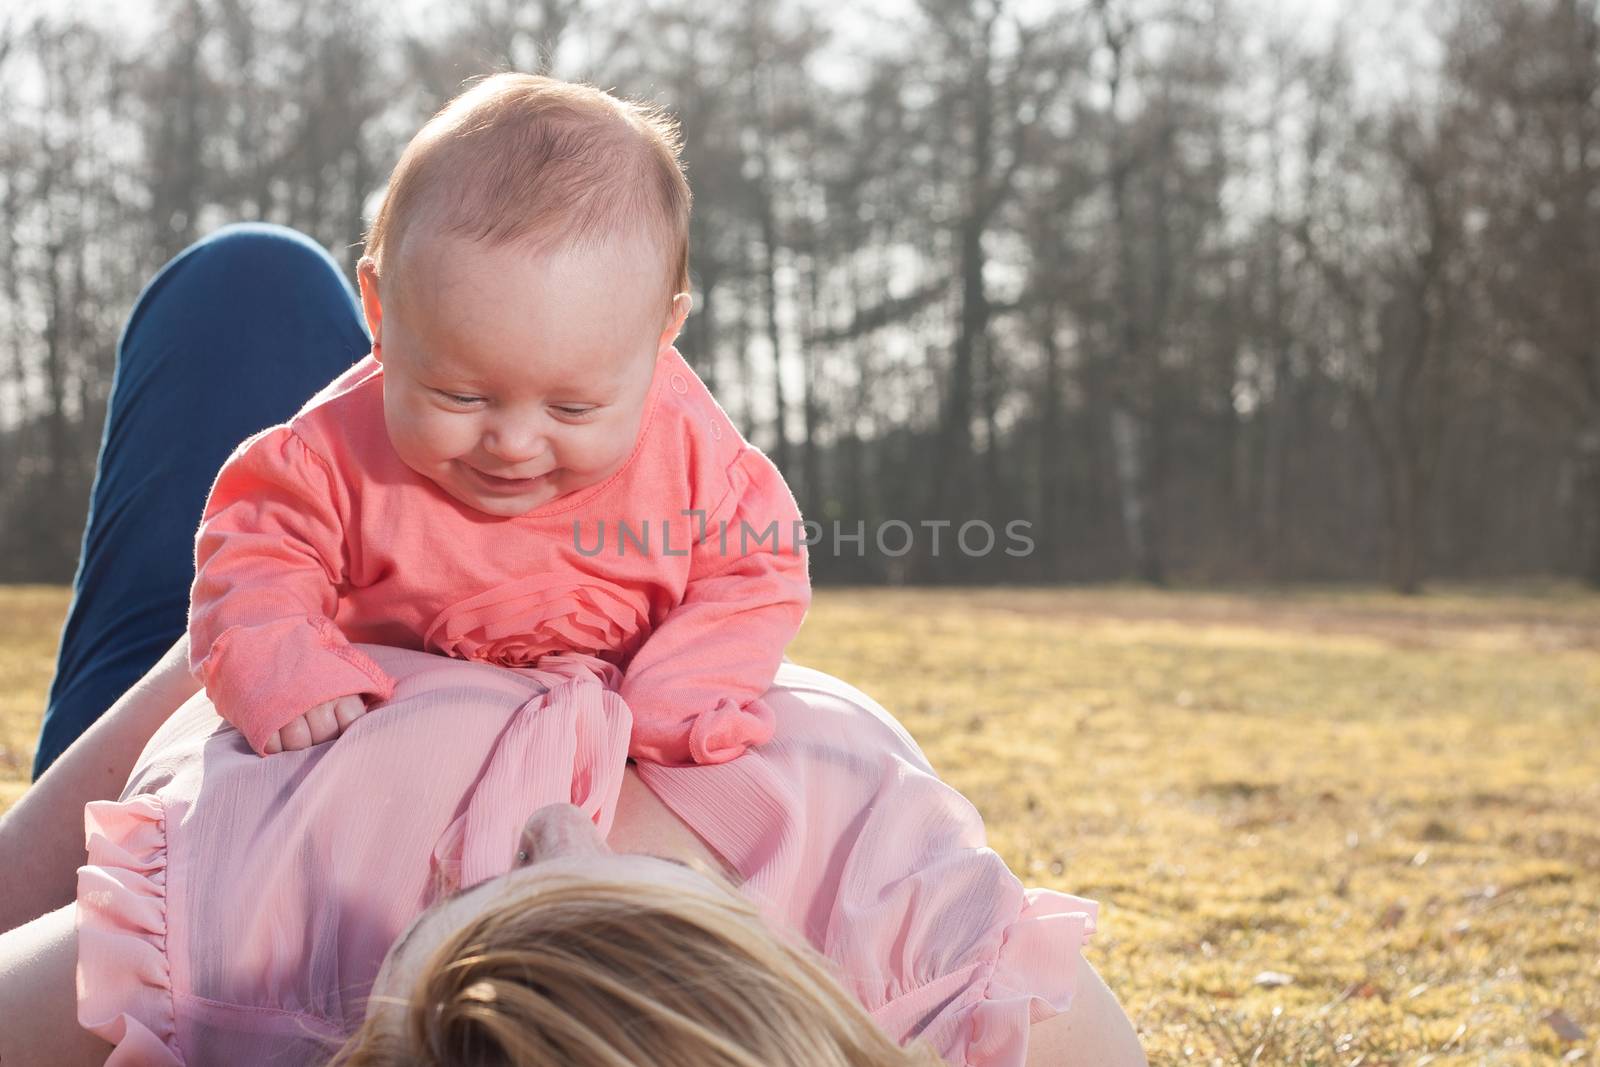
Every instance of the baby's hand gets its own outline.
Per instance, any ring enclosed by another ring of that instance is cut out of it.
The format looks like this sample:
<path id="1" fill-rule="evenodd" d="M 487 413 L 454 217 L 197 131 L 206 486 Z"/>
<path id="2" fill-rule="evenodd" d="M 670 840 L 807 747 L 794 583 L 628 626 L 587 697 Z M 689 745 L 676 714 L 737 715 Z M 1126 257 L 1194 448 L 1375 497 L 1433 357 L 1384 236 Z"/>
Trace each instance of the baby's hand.
<path id="1" fill-rule="evenodd" d="M 366 713 L 365 700 L 360 696 L 352 694 L 319 704 L 276 731 L 268 738 L 262 754 L 269 755 L 285 751 L 301 750 L 340 736 L 353 722 Z"/>

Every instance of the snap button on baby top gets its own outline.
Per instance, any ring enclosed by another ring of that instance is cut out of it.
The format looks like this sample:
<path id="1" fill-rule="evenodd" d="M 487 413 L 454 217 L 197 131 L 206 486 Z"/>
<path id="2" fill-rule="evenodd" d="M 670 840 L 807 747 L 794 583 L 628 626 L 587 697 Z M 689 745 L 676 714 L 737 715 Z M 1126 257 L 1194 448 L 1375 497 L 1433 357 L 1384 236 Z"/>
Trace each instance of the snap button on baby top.
<path id="1" fill-rule="evenodd" d="M 670 378 L 671 388 L 677 393 L 681 395 L 686 393 L 688 389 L 687 382 L 681 374 L 675 373 Z"/>

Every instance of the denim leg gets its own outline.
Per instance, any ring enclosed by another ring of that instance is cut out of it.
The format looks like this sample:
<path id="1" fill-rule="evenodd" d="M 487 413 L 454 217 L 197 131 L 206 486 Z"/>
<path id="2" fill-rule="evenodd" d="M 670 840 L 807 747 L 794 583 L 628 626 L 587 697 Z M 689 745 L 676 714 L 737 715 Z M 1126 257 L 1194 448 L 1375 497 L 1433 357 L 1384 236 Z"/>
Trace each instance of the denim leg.
<path id="1" fill-rule="evenodd" d="M 194 539 L 204 502 L 220 466 L 243 438 L 292 416 L 316 391 L 366 354 L 370 346 L 354 291 L 324 248 L 294 230 L 262 223 L 226 226 L 187 248 L 162 268 L 138 298 L 119 342 L 116 367 L 76 577 L 34 765 L 35 778 L 144 673 L 184 633 L 194 568 Z"/>

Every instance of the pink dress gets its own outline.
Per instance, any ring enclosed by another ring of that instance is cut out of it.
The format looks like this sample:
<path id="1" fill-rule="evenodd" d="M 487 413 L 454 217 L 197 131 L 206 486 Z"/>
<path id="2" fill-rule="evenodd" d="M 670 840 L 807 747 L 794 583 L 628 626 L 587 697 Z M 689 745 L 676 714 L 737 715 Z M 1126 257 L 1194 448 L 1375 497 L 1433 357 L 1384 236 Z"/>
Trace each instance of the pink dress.
<path id="1" fill-rule="evenodd" d="M 79 1021 L 116 1045 L 112 1066 L 315 1063 L 362 1019 L 366 993 L 393 938 L 439 893 L 507 871 L 523 821 L 548 802 L 572 802 L 609 833 L 626 761 L 629 710 L 609 687 L 616 669 L 588 657 L 551 657 L 538 669 L 509 670 L 373 645 L 363 650 L 397 680 L 393 700 L 334 743 L 260 760 L 200 694 L 179 710 L 148 745 L 120 801 L 91 804 L 86 811 L 89 860 L 79 873 Z M 774 739 L 727 764 L 687 767 L 638 764 L 640 779 L 745 880 L 739 888 L 778 926 L 799 932 L 834 964 L 835 972 L 896 1041 L 925 1035 L 952 1064 L 1016 1065 L 1024 1061 L 1029 1023 L 1062 1012 L 1071 1000 L 1079 952 L 1095 921 L 1095 903 L 1052 891 L 1024 889 L 986 842 L 978 812 L 936 777 L 905 729 L 862 693 L 821 673 L 785 664 L 767 698 L 777 715 Z"/>
<path id="2" fill-rule="evenodd" d="M 760 701 L 802 620 L 810 595 L 798 509 L 780 474 L 761 452 L 746 443 L 675 348 L 658 360 L 633 452 L 613 477 L 513 519 L 489 516 L 469 508 L 405 465 L 389 441 L 384 419 L 382 367 L 369 355 L 311 399 L 294 419 L 243 442 L 218 475 L 199 529 L 189 623 L 192 667 L 223 715 L 259 749 L 276 729 L 320 703 L 348 694 L 387 700 L 394 681 L 352 641 L 419 649 L 506 666 L 531 666 L 547 653 L 579 652 L 626 666 L 621 691 L 634 716 L 633 756 L 673 764 L 728 761 L 772 734 L 771 712 Z"/>

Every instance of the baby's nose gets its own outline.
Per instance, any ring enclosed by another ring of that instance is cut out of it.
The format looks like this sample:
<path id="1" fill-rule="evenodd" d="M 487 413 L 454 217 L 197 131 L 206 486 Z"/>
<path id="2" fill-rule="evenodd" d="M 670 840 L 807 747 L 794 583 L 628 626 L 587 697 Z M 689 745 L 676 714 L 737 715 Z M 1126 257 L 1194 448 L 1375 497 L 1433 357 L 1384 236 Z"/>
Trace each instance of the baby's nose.
<path id="1" fill-rule="evenodd" d="M 608 850 L 593 822 L 576 805 L 557 803 L 548 805 L 535 811 L 526 822 L 519 838 L 516 862 L 519 866 L 561 856 L 604 852 Z"/>
<path id="2" fill-rule="evenodd" d="M 533 428 L 517 426 L 501 426 L 484 436 L 482 444 L 485 451 L 505 463 L 519 463 L 536 458 L 548 450 L 548 445 L 542 432 Z"/>

